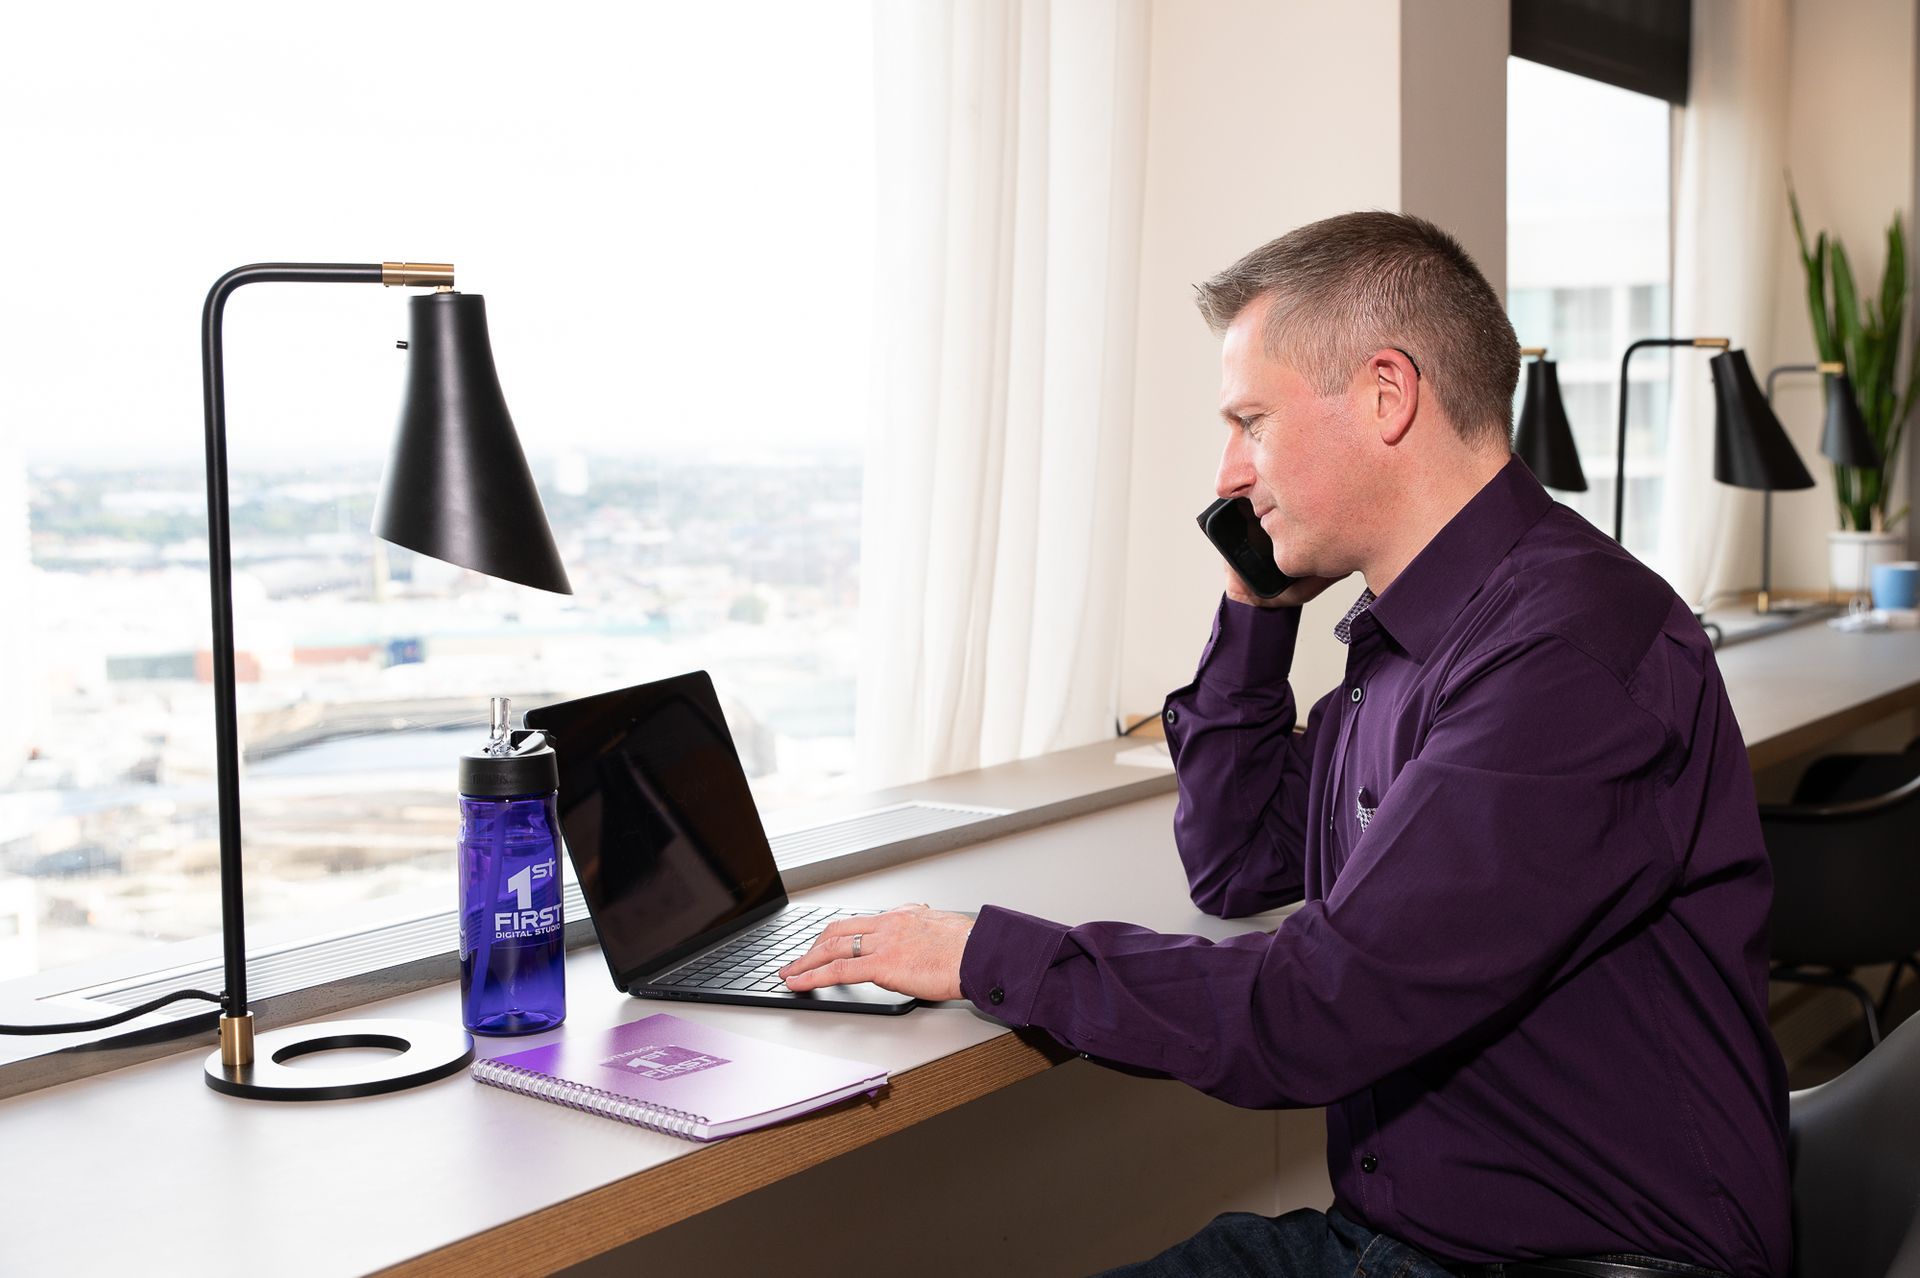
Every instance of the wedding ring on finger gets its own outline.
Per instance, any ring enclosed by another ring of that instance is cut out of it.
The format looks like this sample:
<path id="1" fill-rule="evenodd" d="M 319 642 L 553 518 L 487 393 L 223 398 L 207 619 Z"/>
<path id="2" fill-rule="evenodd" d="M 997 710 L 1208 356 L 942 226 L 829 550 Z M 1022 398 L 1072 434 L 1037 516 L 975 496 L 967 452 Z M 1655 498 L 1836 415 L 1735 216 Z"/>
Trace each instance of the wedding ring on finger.
<path id="1" fill-rule="evenodd" d="M 852 937 L 852 957 L 859 958 L 862 954 L 863 934 L 854 934 Z"/>

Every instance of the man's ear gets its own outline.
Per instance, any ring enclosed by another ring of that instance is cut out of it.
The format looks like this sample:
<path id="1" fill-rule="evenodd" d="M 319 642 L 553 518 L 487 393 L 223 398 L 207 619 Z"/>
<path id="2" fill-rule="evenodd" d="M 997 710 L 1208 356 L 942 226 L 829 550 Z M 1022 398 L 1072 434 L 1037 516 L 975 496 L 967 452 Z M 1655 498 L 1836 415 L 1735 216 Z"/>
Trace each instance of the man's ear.
<path id="1" fill-rule="evenodd" d="M 1369 357 L 1364 369 L 1374 423 L 1383 443 L 1393 447 L 1403 441 L 1417 414 L 1421 389 L 1419 375 L 1410 357 L 1396 348 L 1383 348 Z"/>

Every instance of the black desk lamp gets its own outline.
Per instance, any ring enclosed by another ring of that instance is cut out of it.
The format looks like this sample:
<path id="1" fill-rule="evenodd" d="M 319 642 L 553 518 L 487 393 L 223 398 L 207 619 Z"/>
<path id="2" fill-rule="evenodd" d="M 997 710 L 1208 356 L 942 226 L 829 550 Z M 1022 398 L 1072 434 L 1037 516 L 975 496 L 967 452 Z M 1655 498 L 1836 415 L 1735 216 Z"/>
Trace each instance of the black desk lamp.
<path id="1" fill-rule="evenodd" d="M 1729 338 L 1697 338 L 1647 338 L 1631 343 L 1622 359 L 1617 453 L 1618 467 L 1613 531 L 1616 541 L 1622 540 L 1624 518 L 1625 466 L 1628 413 L 1628 366 L 1635 351 L 1647 346 L 1692 347 L 1721 350 L 1709 361 L 1715 394 L 1714 478 L 1721 483 L 1757 490 L 1812 488 L 1813 482 L 1755 382 L 1744 352 L 1728 350 Z"/>
<path id="2" fill-rule="evenodd" d="M 257 1099 L 312 1100 L 371 1095 L 403 1089 L 452 1074 L 473 1058 L 472 1038 L 457 1024 L 368 1018 L 272 1031 L 255 1038 L 246 990 L 236 698 L 223 376 L 222 318 L 225 302 L 237 287 L 260 282 L 365 283 L 438 289 L 410 300 L 409 372 L 397 437 L 375 506 L 373 532 L 385 540 L 485 574 L 558 593 L 572 593 L 498 384 L 487 333 L 483 297 L 454 293 L 452 265 L 268 263 L 240 267 L 219 278 L 205 300 L 202 335 L 224 966 L 220 1046 L 205 1062 L 205 1081 L 218 1092 Z M 369 1064 L 324 1069 L 290 1067 L 284 1062 L 304 1054 L 349 1047 L 383 1048 L 399 1054 Z"/>
<path id="3" fill-rule="evenodd" d="M 1556 363 L 1545 359 L 1546 347 L 1524 347 L 1519 352 L 1524 357 L 1536 357 L 1526 368 L 1526 388 L 1512 448 L 1544 486 L 1565 491 L 1580 492 L 1588 488 L 1558 385 Z"/>
<path id="4" fill-rule="evenodd" d="M 1640 339 L 1630 344 L 1622 358 L 1619 394 L 1616 487 L 1614 498 L 1613 535 L 1617 543 L 1623 543 L 1629 384 L 1628 375 L 1630 361 L 1637 351 L 1646 347 L 1695 347 L 1725 350 L 1730 346 L 1730 340 L 1725 338 L 1686 338 L 1665 337 Z"/>
<path id="5" fill-rule="evenodd" d="M 1837 464 L 1852 467 L 1873 468 L 1881 465 L 1879 451 L 1866 427 L 1844 362 L 1830 362 L 1777 366 L 1766 374 L 1765 399 L 1772 404 L 1776 380 L 1783 374 L 1817 373 L 1825 376 L 1826 408 L 1821 453 Z M 1762 579 L 1756 602 L 1757 613 L 1801 611 L 1805 603 L 1772 601 L 1770 590 L 1771 492 L 1764 494 Z"/>

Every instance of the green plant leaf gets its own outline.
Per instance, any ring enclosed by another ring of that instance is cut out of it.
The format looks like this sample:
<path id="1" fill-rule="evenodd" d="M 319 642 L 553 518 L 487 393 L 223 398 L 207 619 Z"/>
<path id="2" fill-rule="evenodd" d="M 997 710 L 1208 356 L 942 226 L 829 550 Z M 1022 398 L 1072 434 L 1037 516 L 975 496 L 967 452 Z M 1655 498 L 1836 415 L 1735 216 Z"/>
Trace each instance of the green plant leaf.
<path id="1" fill-rule="evenodd" d="M 1805 267 L 1810 322 L 1818 355 L 1822 361 L 1830 361 L 1840 358 L 1828 315 L 1825 265 L 1827 254 L 1826 238 L 1823 231 L 1819 238 L 1815 253 L 1806 260 Z"/>
<path id="2" fill-rule="evenodd" d="M 1861 327 L 1859 305 L 1850 263 L 1842 244 L 1836 238 L 1830 247 L 1835 333 L 1843 359 L 1855 375 L 1856 385 L 1860 384 L 1861 376 L 1859 369 L 1863 352 L 1860 348 Z"/>
<path id="3" fill-rule="evenodd" d="M 1793 227 L 1803 266 L 1811 271 L 1815 255 L 1809 250 L 1797 197 L 1789 171 L 1787 178 L 1788 193 Z"/>
<path id="4" fill-rule="evenodd" d="M 1809 317 L 1815 344 L 1821 360 L 1828 361 L 1836 359 L 1826 297 L 1825 268 L 1827 251 L 1825 233 L 1821 232 L 1814 248 L 1809 248 L 1790 170 L 1786 176 L 1793 226 L 1806 284 Z"/>
<path id="5" fill-rule="evenodd" d="M 1896 211 L 1886 233 L 1886 258 L 1881 287 L 1880 312 L 1891 330 L 1898 322 L 1897 317 L 1903 311 L 1907 285 L 1903 231 L 1899 215 Z"/>
<path id="6" fill-rule="evenodd" d="M 1902 344 L 1908 291 L 1904 236 L 1900 218 L 1897 211 L 1889 226 L 1887 237 L 1887 260 L 1883 275 L 1881 295 L 1881 315 L 1884 326 L 1884 340 L 1889 362 L 1896 360 Z M 1917 379 L 1915 367 L 1909 362 L 1909 388 L 1899 407 L 1895 412 L 1892 425 L 1896 430 L 1904 423 L 1912 404 L 1912 389 Z M 1888 379 L 1891 383 L 1893 371 L 1890 367 Z"/>
<path id="7" fill-rule="evenodd" d="M 1897 210 L 1886 229 L 1886 261 L 1875 295 L 1861 296 L 1849 257 L 1840 241 L 1821 230 L 1810 245 L 1790 173 L 1786 182 L 1795 238 L 1805 278 L 1809 319 L 1820 358 L 1846 364 L 1866 428 L 1882 453 L 1882 466 L 1870 469 L 1833 467 L 1835 503 L 1841 526 L 1869 531 L 1877 514 L 1884 529 L 1909 516 L 1906 508 L 1887 517 L 1885 506 L 1906 426 L 1920 404 L 1920 340 L 1916 340 L 1909 358 L 1908 383 L 1900 385 L 1899 359 L 1908 329 L 1905 323 L 1909 294 L 1904 226 Z"/>

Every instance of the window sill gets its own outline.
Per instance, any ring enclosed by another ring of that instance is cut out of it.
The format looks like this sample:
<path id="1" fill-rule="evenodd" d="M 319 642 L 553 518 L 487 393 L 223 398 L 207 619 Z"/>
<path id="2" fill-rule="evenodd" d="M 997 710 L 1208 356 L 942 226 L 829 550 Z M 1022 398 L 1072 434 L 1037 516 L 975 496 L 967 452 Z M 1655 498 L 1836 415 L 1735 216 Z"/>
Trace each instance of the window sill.
<path id="1" fill-rule="evenodd" d="M 1137 741 L 1109 740 L 1025 760 L 890 789 L 780 815 L 769 832 L 788 891 L 794 893 L 1169 791 L 1175 787 L 1171 769 L 1116 761 L 1116 756 L 1141 754 Z M 456 919 L 449 909 L 360 931 L 251 950 L 248 970 L 252 1009 L 263 1026 L 281 1025 L 335 1013 L 458 978 Z M 24 979 L 0 991 L 0 1021 L 71 1020 L 106 1015 L 175 988 L 221 988 L 218 936 L 73 970 L 63 969 Z M 0 1036 L 0 1099 L 191 1049 L 210 1050 L 217 1013 L 204 1005 L 178 1004 L 121 1027 L 90 1033 L 37 1038 Z M 569 950 L 596 943 L 576 885 L 569 885 L 566 900 Z"/>

